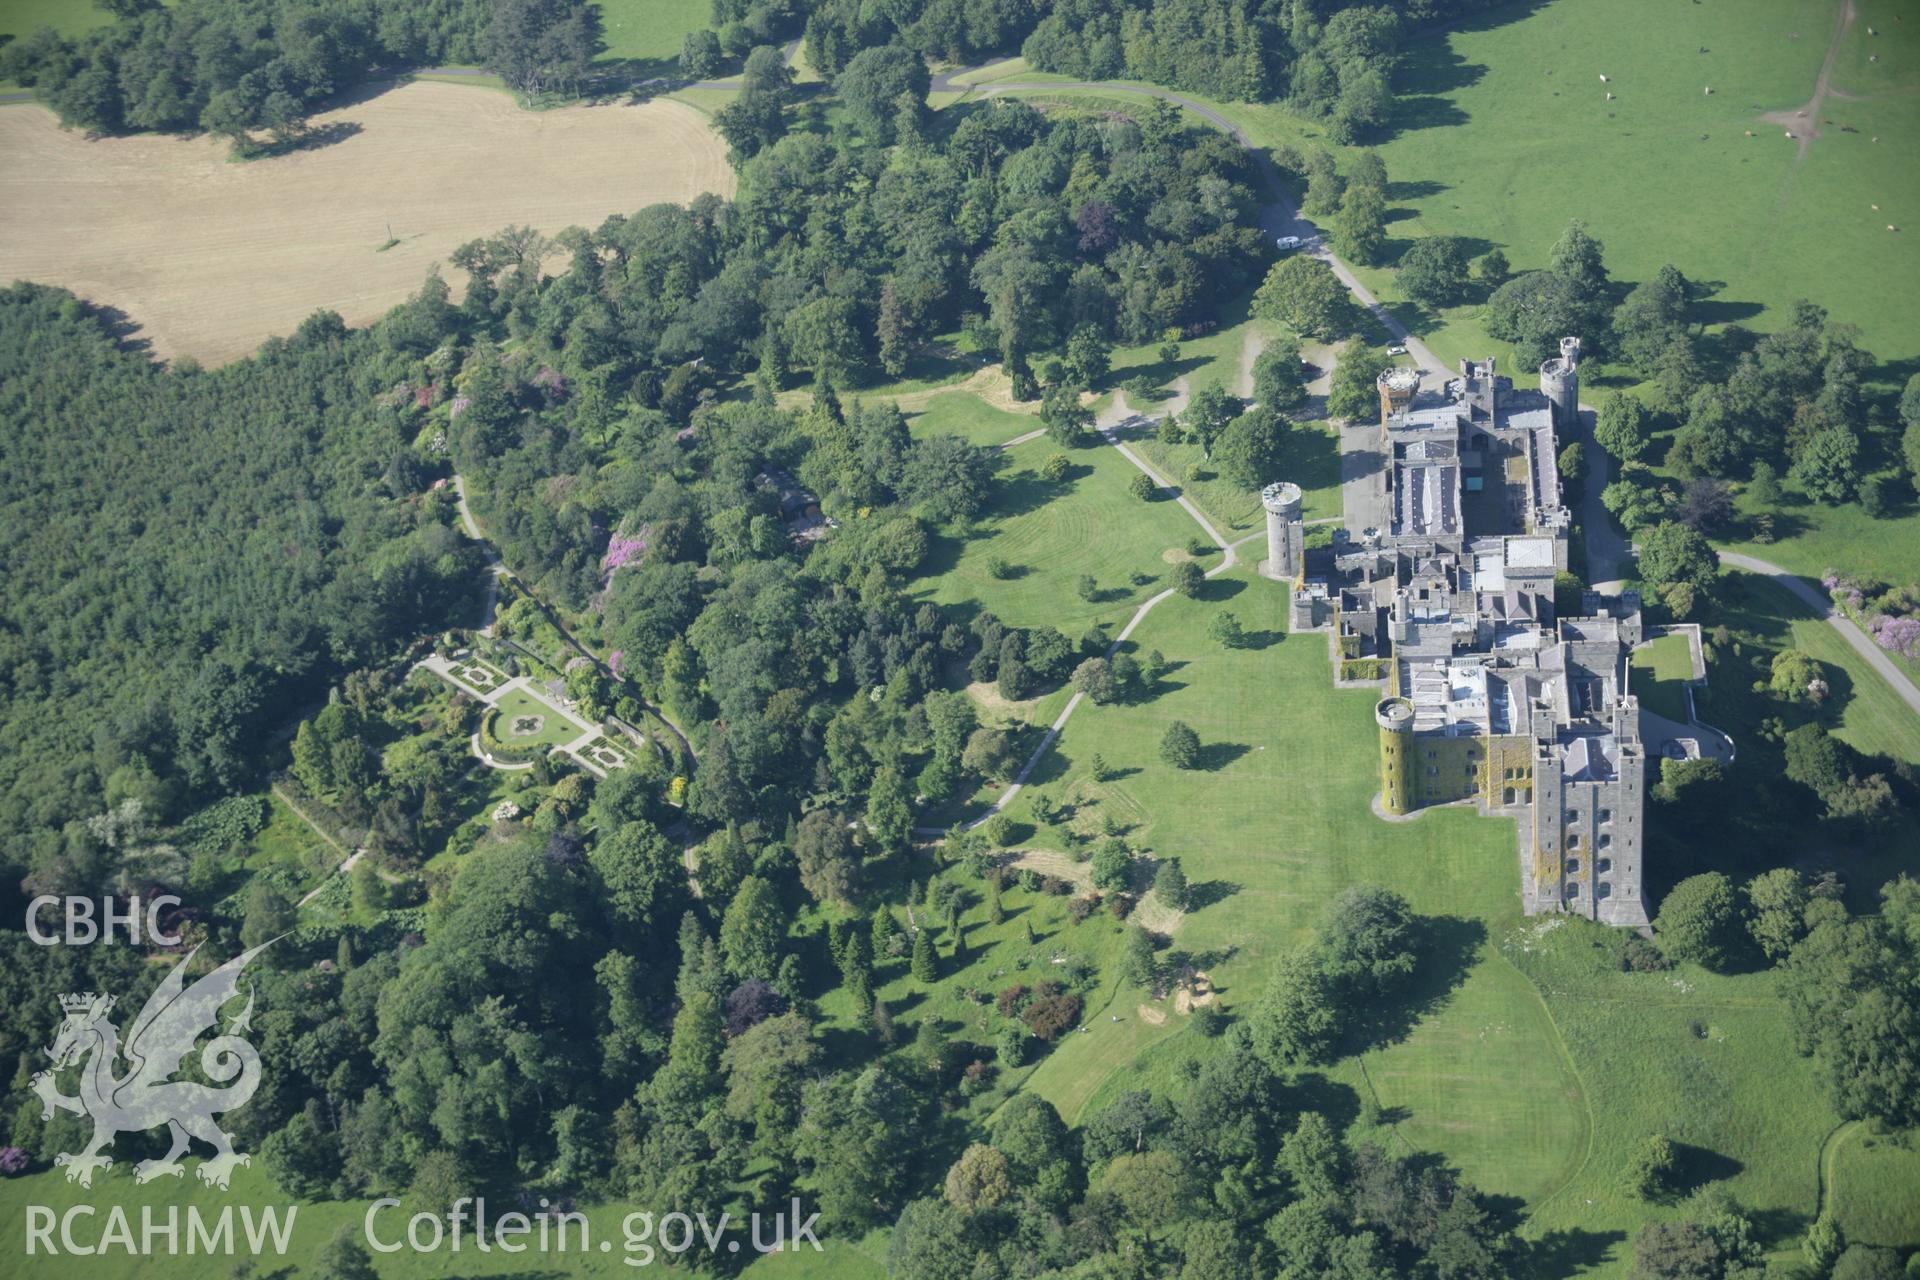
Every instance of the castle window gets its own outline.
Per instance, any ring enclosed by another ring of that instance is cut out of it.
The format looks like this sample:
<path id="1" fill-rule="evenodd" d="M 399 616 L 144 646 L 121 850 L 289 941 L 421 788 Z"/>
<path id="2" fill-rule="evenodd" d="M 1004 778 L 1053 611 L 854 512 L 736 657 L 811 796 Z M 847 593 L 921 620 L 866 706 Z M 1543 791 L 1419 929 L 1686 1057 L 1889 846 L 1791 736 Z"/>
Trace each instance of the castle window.
<path id="1" fill-rule="evenodd" d="M 1574 899 L 1580 897 L 1580 885 L 1577 883 L 1571 883 L 1566 886 L 1566 895 L 1568 899 Z"/>
<path id="2" fill-rule="evenodd" d="M 1609 809 L 1603 808 L 1598 811 L 1597 821 L 1601 823 L 1605 823 L 1611 820 L 1611 813 Z"/>
<path id="3" fill-rule="evenodd" d="M 1612 839 L 1611 835 L 1603 833 L 1599 837 L 1599 848 L 1605 848 L 1610 847 Z"/>
<path id="4" fill-rule="evenodd" d="M 1580 838 L 1577 832 L 1569 832 L 1566 839 L 1566 847 L 1570 850 L 1577 849 L 1580 845 Z"/>
<path id="5" fill-rule="evenodd" d="M 1580 871 L 1580 863 L 1578 858 L 1567 858 L 1565 869 L 1567 875 L 1577 875 Z"/>
<path id="6" fill-rule="evenodd" d="M 1428 773 L 1429 777 L 1437 777 L 1439 772 L 1438 765 L 1434 766 L 1429 766 Z"/>
<path id="7" fill-rule="evenodd" d="M 1612 885 L 1604 881 L 1598 884 L 1596 891 L 1596 896 L 1603 899 L 1611 896 L 1612 892 Z"/>
<path id="8" fill-rule="evenodd" d="M 1599 858 L 1597 862 L 1596 870 L 1598 874 L 1604 875 L 1610 873 L 1612 869 L 1612 860 L 1608 858 Z"/>

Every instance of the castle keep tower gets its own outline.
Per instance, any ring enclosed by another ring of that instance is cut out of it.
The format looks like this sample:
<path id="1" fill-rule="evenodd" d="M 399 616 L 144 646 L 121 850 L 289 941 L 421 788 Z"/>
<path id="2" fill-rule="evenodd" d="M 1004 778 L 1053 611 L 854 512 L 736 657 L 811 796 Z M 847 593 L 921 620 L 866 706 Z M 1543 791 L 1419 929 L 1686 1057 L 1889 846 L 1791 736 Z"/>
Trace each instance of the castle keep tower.
<path id="1" fill-rule="evenodd" d="M 1403 815 L 1415 807 L 1412 792 L 1413 708 L 1404 698 L 1389 697 L 1377 703 L 1375 714 L 1380 733 L 1381 767 L 1381 807 L 1389 815 Z"/>
<path id="2" fill-rule="evenodd" d="M 1403 414 L 1410 408 L 1420 385 L 1422 374 L 1418 368 L 1395 367 L 1384 370 L 1377 378 L 1376 383 L 1380 398 L 1382 426 L 1391 418 Z"/>
<path id="3" fill-rule="evenodd" d="M 1296 580 L 1304 569 L 1303 526 L 1301 517 L 1302 493 L 1298 485 L 1288 482 L 1276 482 L 1265 487 L 1261 494 L 1266 516 L 1268 556 L 1261 568 L 1267 577 L 1288 581 Z"/>
<path id="4" fill-rule="evenodd" d="M 1578 426 L 1579 385 L 1577 370 L 1581 342 L 1578 337 L 1563 337 L 1560 341 L 1560 355 L 1544 362 L 1540 368 L 1541 391 L 1551 404 L 1555 430 L 1569 432 Z"/>

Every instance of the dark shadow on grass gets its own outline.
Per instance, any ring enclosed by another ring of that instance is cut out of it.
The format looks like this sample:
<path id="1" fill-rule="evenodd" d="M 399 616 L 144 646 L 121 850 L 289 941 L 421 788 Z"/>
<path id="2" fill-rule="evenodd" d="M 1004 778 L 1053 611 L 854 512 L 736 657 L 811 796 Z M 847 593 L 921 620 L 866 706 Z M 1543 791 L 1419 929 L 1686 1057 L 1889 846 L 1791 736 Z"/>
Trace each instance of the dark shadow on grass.
<path id="1" fill-rule="evenodd" d="M 1692 1144 L 1675 1142 L 1674 1146 L 1678 1160 L 1678 1176 L 1676 1180 L 1676 1193 L 1683 1196 L 1709 1183 L 1731 1179 L 1743 1171 L 1745 1167 L 1741 1161 L 1712 1150 Z"/>
<path id="2" fill-rule="evenodd" d="M 1626 1242 L 1627 1233 L 1623 1231 L 1596 1231 L 1575 1228 L 1545 1232 L 1539 1239 L 1524 1243 L 1517 1270 L 1519 1274 L 1539 1280 L 1558 1280 L 1562 1277 L 1585 1273 L 1604 1264 L 1612 1255 L 1615 1247 Z"/>
<path id="3" fill-rule="evenodd" d="M 1195 883 L 1189 886 L 1187 910 L 1191 912 L 1204 909 L 1239 893 L 1243 886 L 1223 878 Z"/>
<path id="4" fill-rule="evenodd" d="M 1220 602 L 1232 599 L 1246 589 L 1247 583 L 1243 580 L 1231 578 L 1214 578 L 1204 582 L 1196 594 L 1196 598 L 1212 602 Z"/>
<path id="5" fill-rule="evenodd" d="M 1247 744 L 1222 742 L 1203 745 L 1200 750 L 1198 762 L 1195 767 L 1198 771 L 1213 772 L 1219 771 L 1248 753 L 1251 749 Z"/>

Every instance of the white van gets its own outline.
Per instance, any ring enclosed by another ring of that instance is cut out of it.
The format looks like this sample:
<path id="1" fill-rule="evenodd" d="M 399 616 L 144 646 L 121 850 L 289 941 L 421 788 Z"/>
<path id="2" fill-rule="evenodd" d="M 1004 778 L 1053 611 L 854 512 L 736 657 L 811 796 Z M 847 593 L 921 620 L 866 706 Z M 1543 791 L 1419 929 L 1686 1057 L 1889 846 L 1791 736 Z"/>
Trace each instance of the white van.
<path id="1" fill-rule="evenodd" d="M 1300 248 L 1303 242 L 1300 236 L 1289 235 L 1276 238 L 1276 247 L 1282 251 L 1291 251 Z"/>

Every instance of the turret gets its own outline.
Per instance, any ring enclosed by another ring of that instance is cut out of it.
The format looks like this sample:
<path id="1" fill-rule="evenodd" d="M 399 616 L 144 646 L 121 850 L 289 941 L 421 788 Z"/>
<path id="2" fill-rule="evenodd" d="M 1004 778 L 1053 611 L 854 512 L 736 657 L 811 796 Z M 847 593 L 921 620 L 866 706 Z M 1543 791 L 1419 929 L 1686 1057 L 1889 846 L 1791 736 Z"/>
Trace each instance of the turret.
<path id="1" fill-rule="evenodd" d="M 1268 577 L 1288 581 L 1297 580 L 1304 568 L 1304 531 L 1301 517 L 1302 493 L 1298 485 L 1288 482 L 1277 482 L 1267 485 L 1262 492 L 1262 503 L 1266 513 L 1268 555 L 1262 570 Z"/>
<path id="2" fill-rule="evenodd" d="M 1556 432 L 1571 432 L 1578 424 L 1579 387 L 1577 370 L 1581 343 L 1579 337 L 1569 336 L 1560 340 L 1560 355 L 1544 362 L 1540 367 L 1541 391 L 1551 405 Z"/>
<path id="3" fill-rule="evenodd" d="M 1411 779 L 1413 775 L 1413 709 L 1404 698 L 1392 697 L 1377 702 L 1375 715 L 1380 734 L 1381 768 L 1381 806 L 1384 812 L 1393 815 L 1405 814 L 1413 808 Z"/>

